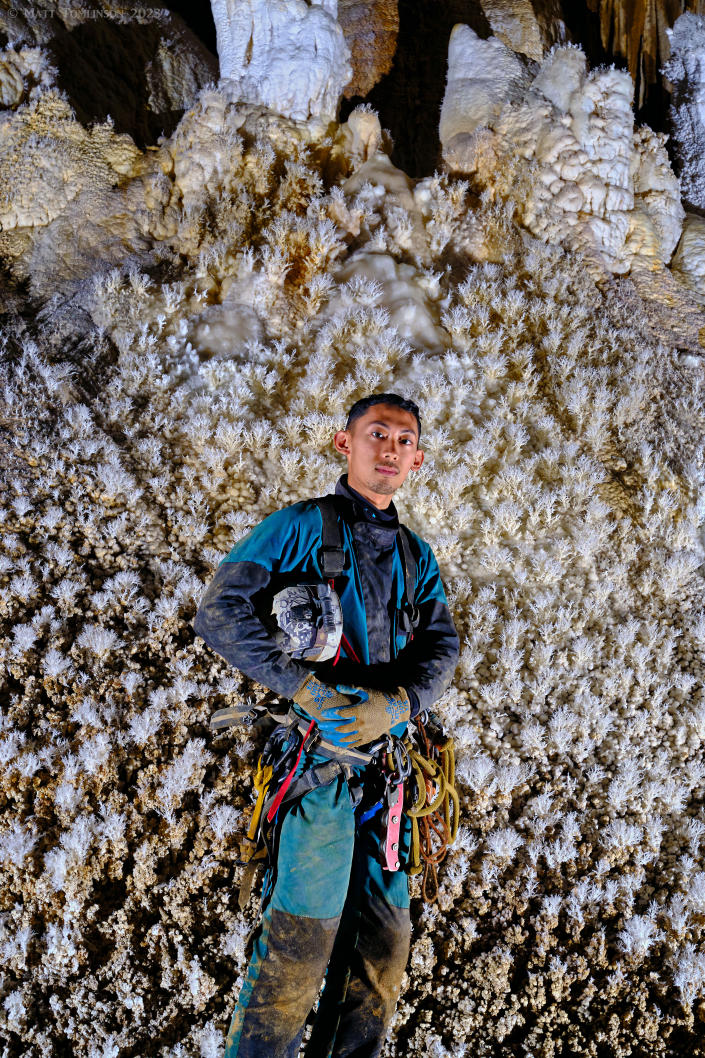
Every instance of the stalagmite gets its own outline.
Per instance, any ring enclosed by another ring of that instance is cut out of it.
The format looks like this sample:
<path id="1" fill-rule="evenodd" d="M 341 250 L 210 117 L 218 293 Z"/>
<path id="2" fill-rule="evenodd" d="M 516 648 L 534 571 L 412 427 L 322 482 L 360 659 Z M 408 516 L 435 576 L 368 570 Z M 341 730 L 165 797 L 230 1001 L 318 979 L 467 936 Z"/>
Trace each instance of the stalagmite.
<path id="1" fill-rule="evenodd" d="M 469 26 L 457 25 L 454 29 L 449 42 L 447 87 L 440 116 L 440 137 L 443 147 L 453 151 L 455 137 L 467 135 L 479 127 L 490 125 L 498 118 L 505 103 L 511 98 L 518 99 L 531 80 L 524 66 L 511 50 L 498 39 L 481 40 Z"/>
<path id="2" fill-rule="evenodd" d="M 261 105 L 296 120 L 305 120 L 312 117 L 334 118 L 344 88 L 352 76 L 348 50 L 341 28 L 336 19 L 338 0 L 315 0 L 310 4 L 300 0 L 211 0 L 216 27 L 221 83 L 230 98 L 236 101 Z"/>
<path id="3" fill-rule="evenodd" d="M 681 238 L 673 260 L 672 269 L 688 287 L 696 293 L 705 303 L 705 219 L 697 214 L 687 213 Z"/>

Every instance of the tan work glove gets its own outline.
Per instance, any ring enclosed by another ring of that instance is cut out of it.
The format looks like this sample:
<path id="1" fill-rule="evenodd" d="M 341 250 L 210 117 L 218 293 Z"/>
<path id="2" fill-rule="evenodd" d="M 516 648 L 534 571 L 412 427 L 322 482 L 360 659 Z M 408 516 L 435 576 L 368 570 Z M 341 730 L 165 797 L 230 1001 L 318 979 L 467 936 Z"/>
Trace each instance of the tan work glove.
<path id="1" fill-rule="evenodd" d="M 335 731 L 343 716 L 338 711 L 341 707 L 349 708 L 355 700 L 350 693 L 343 693 L 337 687 L 324 684 L 315 675 L 310 675 L 296 693 L 292 700 L 310 717 L 316 720 L 323 736 L 337 742 Z M 353 690 L 345 687 L 346 691 Z"/>
<path id="2" fill-rule="evenodd" d="M 336 730 L 338 744 L 355 748 L 376 741 L 386 734 L 396 725 L 402 722 L 408 722 L 410 718 L 410 700 L 404 688 L 399 687 L 392 691 L 383 691 L 338 685 L 338 690 L 356 696 L 357 700 L 337 710 L 338 714 L 343 721 L 350 721 L 346 726 L 338 726 Z"/>

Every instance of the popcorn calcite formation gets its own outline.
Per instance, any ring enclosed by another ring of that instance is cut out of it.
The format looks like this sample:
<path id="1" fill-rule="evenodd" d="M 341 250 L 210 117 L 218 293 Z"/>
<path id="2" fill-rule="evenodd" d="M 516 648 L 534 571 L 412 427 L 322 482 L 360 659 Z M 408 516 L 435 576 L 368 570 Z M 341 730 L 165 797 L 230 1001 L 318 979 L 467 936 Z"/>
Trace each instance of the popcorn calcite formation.
<path id="1" fill-rule="evenodd" d="M 468 26 L 457 26 L 450 42 L 448 83 L 441 116 L 440 132 L 444 161 L 451 172 L 470 175 L 493 192 L 514 200 L 520 220 L 535 234 L 596 256 L 604 267 L 615 273 L 627 272 L 636 261 L 650 260 L 656 268 L 669 261 L 680 237 L 684 213 L 678 184 L 665 149 L 665 137 L 643 127 L 635 130 L 632 106 L 633 86 L 629 75 L 612 69 L 587 70 L 584 54 L 576 47 L 555 47 L 533 78 L 516 55 L 495 38 L 483 42 Z"/>
<path id="2" fill-rule="evenodd" d="M 376 115 L 357 109 L 346 124 L 287 118 L 213 88 L 202 91 L 173 134 L 146 152 L 105 124 L 83 129 L 55 89 L 24 74 L 0 127 L 27 182 L 44 165 L 45 198 L 4 168 L 2 253 L 8 272 L 36 283 L 30 296 L 9 280 L 0 318 L 0 525 L 0 1035 L 7 1058 L 71 1054 L 79 1058 L 213 1058 L 220 1055 L 257 908 L 236 906 L 243 870 L 238 862 L 263 732 L 241 728 L 215 738 L 207 728 L 211 711 L 237 701 L 270 702 L 271 694 L 229 668 L 192 635 L 191 620 L 211 573 L 237 537 L 281 505 L 330 491 L 339 472 L 329 442 L 351 402 L 371 389 L 406 392 L 422 404 L 426 461 L 398 497 L 401 517 L 430 542 L 441 564 L 463 647 L 454 685 L 437 707 L 457 746 L 463 826 L 442 873 L 438 905 L 424 906 L 413 883 L 414 940 L 403 991 L 384 1057 L 563 1055 L 668 1058 L 701 1054 L 705 1002 L 704 873 L 705 615 L 702 586 L 705 509 L 703 368 L 695 334 L 684 356 L 674 323 L 658 331 L 646 293 L 665 276 L 688 298 L 696 296 L 667 269 L 611 274 L 588 252 L 531 233 L 505 191 L 516 171 L 486 133 L 476 142 L 498 159 L 495 187 L 445 172 L 414 182 L 391 163 Z M 616 153 L 636 197 L 658 194 L 659 151 L 645 131 L 639 148 Z M 606 93 L 574 54 L 567 91 Z M 561 82 L 546 76 L 546 134 L 555 132 Z M 614 127 L 633 136 L 619 97 Z M 72 257 L 69 220 L 82 241 Z M 68 173 L 63 186 L 50 157 Z"/>

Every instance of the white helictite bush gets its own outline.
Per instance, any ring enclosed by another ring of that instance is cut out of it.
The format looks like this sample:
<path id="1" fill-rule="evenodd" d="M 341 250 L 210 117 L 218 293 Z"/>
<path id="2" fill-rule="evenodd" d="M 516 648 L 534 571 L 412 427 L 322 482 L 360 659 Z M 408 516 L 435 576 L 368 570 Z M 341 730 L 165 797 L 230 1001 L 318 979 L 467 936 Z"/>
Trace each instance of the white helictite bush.
<path id="1" fill-rule="evenodd" d="M 671 53 L 663 71 L 672 86 L 671 118 L 675 149 L 681 168 L 680 177 L 684 200 L 697 210 L 705 207 L 705 164 L 703 157 L 705 146 L 705 16 L 687 12 L 677 19 L 672 29 L 667 30 Z"/>
<path id="2" fill-rule="evenodd" d="M 676 1056 L 699 1053 L 705 996 L 705 873 L 702 869 L 705 719 L 703 563 L 703 411 L 701 366 L 653 342 L 627 279 L 598 290 L 581 255 L 546 245 L 516 225 L 500 196 L 476 196 L 461 179 L 438 175 L 413 185 L 376 151 L 371 116 L 323 143 L 301 126 L 240 108 L 207 91 L 162 149 L 168 224 L 140 263 L 99 269 L 32 315 L 16 292 L 2 315 L 0 625 L 0 799 L 0 1033 L 6 1057 L 217 1056 L 247 961 L 246 939 L 258 907 L 238 910 L 239 858 L 262 733 L 240 728 L 214 738 L 207 727 L 211 711 L 238 701 L 272 699 L 194 639 L 190 621 L 215 566 L 241 534 L 279 506 L 330 490 L 342 468 L 329 443 L 351 403 L 366 392 L 395 390 L 420 401 L 427 461 L 398 496 L 401 517 L 431 543 L 441 563 L 462 646 L 456 679 L 437 708 L 457 745 L 463 827 L 442 873 L 438 905 L 413 904 L 414 944 L 386 1056 Z"/>

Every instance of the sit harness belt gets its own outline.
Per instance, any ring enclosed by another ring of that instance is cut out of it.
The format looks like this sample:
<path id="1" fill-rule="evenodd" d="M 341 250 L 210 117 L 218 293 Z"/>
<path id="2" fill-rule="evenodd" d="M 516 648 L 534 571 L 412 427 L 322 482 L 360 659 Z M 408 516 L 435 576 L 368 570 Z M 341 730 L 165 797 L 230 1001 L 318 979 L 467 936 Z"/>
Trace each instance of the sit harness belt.
<path id="1" fill-rule="evenodd" d="M 401 739 L 390 734 L 365 751 L 336 746 L 323 740 L 313 721 L 308 724 L 292 710 L 285 716 L 269 713 L 279 722 L 268 741 L 259 760 L 254 781 L 257 797 L 246 837 L 241 842 L 240 863 L 246 867 L 239 893 L 240 907 L 246 907 L 257 868 L 263 861 L 275 862 L 274 846 L 280 813 L 315 788 L 325 786 L 341 777 L 346 781 L 354 805 L 359 809 L 363 792 L 359 771 L 373 762 L 378 765 L 385 784 L 382 796 L 358 815 L 359 827 L 381 812 L 380 862 L 386 870 L 395 871 L 401 868 L 400 831 L 403 813 L 409 817 L 411 825 L 410 851 L 404 868 L 409 875 L 422 874 L 422 896 L 429 904 L 438 896 L 437 869 L 457 835 L 459 819 L 459 802 L 454 780 L 454 757 L 452 740 L 443 736 L 440 728 L 424 712 L 415 718 L 415 734 Z M 222 710 L 214 715 L 212 724 L 216 729 L 230 726 L 221 715 L 238 712 L 238 721 L 243 722 L 243 711 Z M 311 753 L 327 757 L 298 773 L 302 757 Z M 252 723 L 270 711 L 263 706 L 249 708 L 246 722 Z"/>

